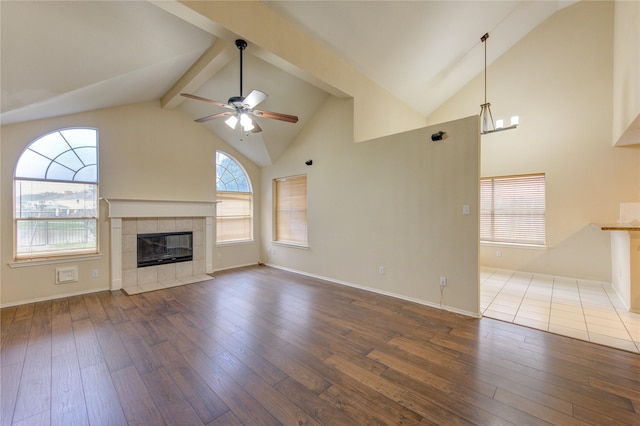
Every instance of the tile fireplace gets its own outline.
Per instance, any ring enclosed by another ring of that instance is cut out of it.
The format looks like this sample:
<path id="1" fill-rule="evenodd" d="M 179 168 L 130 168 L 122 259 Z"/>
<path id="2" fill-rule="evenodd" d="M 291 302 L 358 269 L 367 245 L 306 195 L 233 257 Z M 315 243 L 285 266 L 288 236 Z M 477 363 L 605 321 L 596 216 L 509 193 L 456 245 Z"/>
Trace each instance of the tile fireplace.
<path id="1" fill-rule="evenodd" d="M 215 202 L 114 199 L 104 199 L 108 206 L 108 215 L 111 226 L 111 290 L 122 289 L 125 293 L 132 294 L 205 280 L 212 277 L 206 274 L 213 273 L 213 251 L 215 247 L 215 239 L 214 232 Z M 183 237 L 169 239 L 169 251 L 161 253 L 159 249 L 157 254 L 171 260 L 142 265 L 138 264 L 138 236 L 148 236 L 152 234 Z M 184 258 L 177 262 L 172 259 L 183 255 L 187 244 L 191 244 L 191 260 Z M 184 235 L 191 235 L 189 243 Z"/>

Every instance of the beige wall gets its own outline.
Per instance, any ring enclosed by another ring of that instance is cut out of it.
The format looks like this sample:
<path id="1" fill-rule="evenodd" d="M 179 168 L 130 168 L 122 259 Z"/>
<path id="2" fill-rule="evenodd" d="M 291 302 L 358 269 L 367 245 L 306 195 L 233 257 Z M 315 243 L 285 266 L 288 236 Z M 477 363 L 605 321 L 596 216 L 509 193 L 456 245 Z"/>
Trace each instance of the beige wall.
<path id="1" fill-rule="evenodd" d="M 614 7 L 614 79 L 613 132 L 613 142 L 619 145 L 640 144 L 640 1 L 623 1 L 617 0 Z"/>
<path id="2" fill-rule="evenodd" d="M 481 265 L 606 281 L 611 281 L 610 239 L 608 234 L 589 224 L 617 222 L 620 203 L 640 201 L 640 151 L 639 147 L 615 148 L 611 144 L 612 115 L 612 86 L 613 2 L 581 2 L 555 14 L 524 38 L 488 69 L 488 101 L 492 103 L 494 118 L 508 118 L 512 115 L 519 115 L 521 125 L 515 130 L 482 136 L 481 176 L 495 176 L 546 172 L 547 192 L 547 248 L 542 250 L 481 245 Z M 478 112 L 483 99 L 483 82 L 481 74 L 428 118 L 431 124 Z M 495 255 L 500 249 L 502 257 Z"/>
<path id="3" fill-rule="evenodd" d="M 440 302 L 439 277 L 446 276 L 448 280 L 443 305 L 452 310 L 474 314 L 479 313 L 478 300 L 478 123 L 475 117 L 386 137 L 358 144 L 353 144 L 352 133 L 353 118 L 351 101 L 330 98 L 289 148 L 273 166 L 262 169 L 263 220 L 263 258 L 268 264 L 437 306 Z M 272 179 L 300 174 L 307 174 L 308 196 L 308 249 L 294 248 L 272 243 Z M 438 130 L 448 131 L 449 139 L 436 143 L 431 141 L 430 135 Z M 470 205 L 471 215 L 462 215 L 464 204 Z M 379 266 L 385 267 L 385 275 L 379 275 Z M 313 166 L 303 164 L 309 159 L 313 160 Z"/>
<path id="4" fill-rule="evenodd" d="M 3 306 L 21 302 L 109 288 L 109 225 L 105 203 L 101 201 L 100 216 L 100 245 L 101 259 L 68 263 L 64 265 L 78 265 L 80 278 L 77 283 L 54 285 L 56 263 L 18 268 L 9 266 L 13 255 L 12 201 L 13 194 L 12 179 L 15 162 L 25 147 L 33 140 L 41 135 L 59 128 L 77 126 L 95 127 L 99 129 L 100 193 L 101 198 L 206 201 L 215 200 L 215 150 L 221 149 L 240 161 L 249 175 L 254 189 L 255 212 L 260 212 L 260 173 L 258 168 L 203 126 L 193 122 L 187 115 L 178 110 L 168 111 L 162 110 L 156 101 L 6 126 L 1 127 L 1 171 L 0 184 L 2 204 L 1 209 L 1 285 L 0 302 Z M 258 263 L 259 257 L 259 242 L 214 248 L 214 269 L 221 269 L 233 266 Z M 260 236 L 260 223 L 256 218 L 255 235 Z M 92 278 L 90 272 L 96 268 L 100 277 Z"/>

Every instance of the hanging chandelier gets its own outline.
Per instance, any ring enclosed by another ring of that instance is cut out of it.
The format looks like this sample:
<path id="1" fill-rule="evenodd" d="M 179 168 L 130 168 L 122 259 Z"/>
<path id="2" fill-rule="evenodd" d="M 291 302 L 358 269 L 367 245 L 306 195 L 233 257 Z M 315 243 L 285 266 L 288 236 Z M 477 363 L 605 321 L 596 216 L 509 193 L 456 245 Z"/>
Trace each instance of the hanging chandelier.
<path id="1" fill-rule="evenodd" d="M 499 119 L 494 122 L 489 102 L 487 102 L 487 45 L 486 41 L 489 37 L 489 33 L 485 33 L 481 38 L 481 40 L 484 45 L 484 102 L 481 106 L 480 114 L 481 130 L 481 134 L 485 134 L 490 133 L 512 129 L 514 129 L 518 126 L 519 122 L 518 116 L 512 116 L 511 119 L 510 125 L 506 127 L 504 125 L 504 120 Z"/>

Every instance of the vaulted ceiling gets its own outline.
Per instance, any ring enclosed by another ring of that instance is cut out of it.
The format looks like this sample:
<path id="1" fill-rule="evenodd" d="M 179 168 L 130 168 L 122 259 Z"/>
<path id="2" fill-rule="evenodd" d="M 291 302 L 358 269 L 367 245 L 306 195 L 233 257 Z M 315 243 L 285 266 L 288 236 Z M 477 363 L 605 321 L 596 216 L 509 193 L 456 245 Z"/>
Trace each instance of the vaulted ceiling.
<path id="1" fill-rule="evenodd" d="M 177 11 L 175 1 L 1 1 L 0 5 L 1 23 L 1 119 L 2 125 L 157 99 L 164 108 L 180 108 L 194 119 L 223 111 L 218 106 L 183 98 L 175 91 L 182 91 L 223 102 L 232 96 L 245 95 L 254 88 L 270 95 L 258 108 L 300 116 L 297 124 L 259 118 L 263 132 L 249 135 L 229 129 L 221 119 L 201 123 L 260 166 L 270 165 L 278 157 L 312 117 L 331 91 L 309 78 L 304 78 L 286 61 L 264 60 L 270 53 L 250 43 L 244 54 L 243 94 L 239 94 L 239 53 L 233 41 L 247 35 L 187 18 Z M 488 63 L 492 62 L 548 17 L 574 1 L 515 1 L 265 1 L 261 3 L 296 26 L 349 63 L 360 73 L 393 95 L 415 112 L 425 117 L 483 70 L 483 53 L 480 38 L 485 32 L 491 33 Z"/>

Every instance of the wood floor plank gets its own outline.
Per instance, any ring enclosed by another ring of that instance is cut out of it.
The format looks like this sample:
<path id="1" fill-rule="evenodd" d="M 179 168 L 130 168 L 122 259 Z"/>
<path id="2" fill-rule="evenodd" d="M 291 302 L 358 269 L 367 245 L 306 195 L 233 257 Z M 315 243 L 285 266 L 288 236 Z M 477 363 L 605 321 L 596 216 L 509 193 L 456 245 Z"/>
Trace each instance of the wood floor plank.
<path id="1" fill-rule="evenodd" d="M 105 362 L 98 362 L 81 369 L 81 374 L 88 418 L 91 425 L 123 425 L 127 424 L 127 420 L 124 414 L 122 405 L 115 390 L 111 376 Z"/>
<path id="2" fill-rule="evenodd" d="M 31 325 L 31 318 L 15 320 L 7 327 L 3 331 L 2 341 L 0 347 L 0 366 L 4 367 L 16 364 L 22 365 L 25 356 Z"/>
<path id="3" fill-rule="evenodd" d="M 52 332 L 52 356 L 56 356 L 68 352 L 75 352 L 76 348 L 71 317 L 69 312 L 67 309 L 66 313 L 59 313 L 55 315 L 52 320 L 51 330 Z"/>
<path id="4" fill-rule="evenodd" d="M 584 423 L 577 419 L 572 417 L 572 413 L 566 414 L 552 409 L 547 406 L 537 403 L 520 395 L 517 395 L 499 388 L 496 393 L 495 399 L 524 412 L 532 415 L 552 424 L 573 425 L 583 425 Z"/>
<path id="5" fill-rule="evenodd" d="M 16 310 L 14 316 L 14 321 L 17 321 L 27 319 L 31 319 L 33 315 L 35 304 L 33 303 L 27 303 L 29 304 L 20 305 L 16 307 Z"/>
<path id="6" fill-rule="evenodd" d="M 36 414 L 30 417 L 13 423 L 13 426 L 33 426 L 46 425 L 51 423 L 50 411 L 47 410 Z"/>
<path id="7" fill-rule="evenodd" d="M 95 294 L 100 302 L 108 320 L 109 320 L 111 324 L 115 324 L 128 320 L 126 313 L 117 301 L 115 297 L 111 295 L 111 292 L 107 291 L 103 291 Z"/>
<path id="8" fill-rule="evenodd" d="M 164 368 L 168 373 L 175 384 L 198 415 L 204 424 L 212 422 L 230 410 L 224 402 L 187 362 L 183 356 L 168 341 L 157 346 L 158 353 L 162 360 Z"/>
<path id="9" fill-rule="evenodd" d="M 52 317 L 54 318 L 58 316 L 70 316 L 69 302 L 68 298 L 60 298 L 51 301 L 52 311 Z"/>
<path id="10" fill-rule="evenodd" d="M 97 341 L 99 344 L 103 358 L 111 372 L 127 367 L 133 364 L 133 362 L 122 340 L 120 335 L 111 322 L 105 321 L 94 325 L 94 329 Z"/>
<path id="11" fill-rule="evenodd" d="M 228 374 L 234 377 L 234 380 L 241 385 L 243 389 L 257 401 L 282 424 L 291 424 L 315 426 L 319 426 L 319 423 L 292 401 L 279 392 L 273 390 L 275 389 L 261 377 L 229 353 L 222 353 L 214 359 L 215 364 L 219 366 Z"/>
<path id="12" fill-rule="evenodd" d="M 238 417 L 234 415 L 232 411 L 227 411 L 226 413 L 218 417 L 207 424 L 207 426 L 245 426 L 238 418 Z"/>
<path id="13" fill-rule="evenodd" d="M 89 313 L 85 304 L 83 296 L 79 295 L 77 296 L 73 296 L 68 298 L 69 308 L 72 319 L 72 321 L 77 321 L 84 320 L 89 318 Z"/>
<path id="14" fill-rule="evenodd" d="M 51 341 L 43 341 L 40 337 L 36 337 L 36 343 L 28 345 L 23 366 L 19 390 L 16 401 L 13 419 L 14 422 L 21 421 L 43 412 L 49 412 L 51 405 Z"/>
<path id="15" fill-rule="evenodd" d="M 102 305 L 98 297 L 97 293 L 92 293 L 83 295 L 83 299 L 90 318 L 93 324 L 98 324 L 107 320 L 107 314 Z"/>
<path id="16" fill-rule="evenodd" d="M 121 323 L 115 325 L 114 328 L 117 332 L 131 360 L 140 374 L 144 374 L 162 366 L 162 364 L 154 350 L 145 343 L 143 336 L 141 336 L 133 323 L 130 321 Z"/>
<path id="17" fill-rule="evenodd" d="M 639 355 L 487 318 L 470 318 L 403 300 L 266 267 L 253 266 L 218 272 L 216 279 L 132 296 L 106 291 L 0 309 L 0 426 L 63 424 L 125 425 L 129 424 L 260 425 L 291 424 L 345 425 L 518 424 L 640 424 L 640 359 Z"/>
<path id="18" fill-rule="evenodd" d="M 4 329 L 4 328 L 9 326 L 13 321 L 17 310 L 17 306 L 12 306 L 14 307 L 7 307 L 0 310 L 0 328 Z"/>
<path id="19" fill-rule="evenodd" d="M 114 372 L 111 374 L 116 392 L 128 423 L 136 425 L 163 425 L 165 422 L 160 414 L 159 409 L 140 376 L 135 366 L 130 366 Z"/>
<path id="20" fill-rule="evenodd" d="M 51 387 L 52 391 L 51 408 L 51 423 L 58 425 L 84 425 L 89 423 L 87 411 L 84 396 L 81 374 L 76 353 L 73 351 L 64 351 L 52 357 L 51 361 L 52 365 L 52 374 Z"/>
<path id="21" fill-rule="evenodd" d="M 13 421 L 15 406 L 19 389 L 22 372 L 22 363 L 12 364 L 0 368 L 0 425 L 5 426 L 12 425 Z"/>
<path id="22" fill-rule="evenodd" d="M 275 384 L 274 387 L 279 393 L 299 407 L 323 425 L 356 425 L 360 424 L 356 420 L 349 417 L 343 412 L 336 407 L 320 397 L 305 386 L 290 378 L 287 378 Z"/>
<path id="23" fill-rule="evenodd" d="M 337 355 L 335 355 L 324 361 L 325 362 L 377 392 L 398 403 L 424 417 L 436 422 L 451 424 L 469 424 L 471 423 L 455 413 L 439 406 L 426 399 L 421 395 L 409 391 L 403 387 L 398 385 L 364 369 L 359 368 L 357 365 Z"/>
<path id="24" fill-rule="evenodd" d="M 76 349 L 78 357 L 79 363 L 81 369 L 90 366 L 104 362 L 104 358 L 91 320 L 87 317 L 86 319 L 76 321 L 72 323 L 73 330 Z"/>
<path id="25" fill-rule="evenodd" d="M 196 371 L 233 412 L 244 425 L 269 425 L 278 424 L 276 418 L 247 392 L 230 376 L 210 359 L 205 353 L 197 349 L 184 354 L 185 357 L 190 366 Z"/>
<path id="26" fill-rule="evenodd" d="M 377 349 L 368 354 L 369 357 L 389 367 L 412 377 L 415 379 L 429 384 L 443 392 L 450 394 L 459 394 L 462 400 L 467 395 L 483 395 L 484 397 L 493 398 L 497 389 L 495 386 L 485 383 L 474 378 L 467 374 L 459 374 L 455 371 L 451 371 L 445 367 L 440 367 L 420 358 L 415 358 L 401 352 L 382 350 L 384 349 Z"/>
<path id="27" fill-rule="evenodd" d="M 350 381 L 344 380 L 338 385 L 333 385 L 320 395 L 320 398 L 325 400 L 356 422 L 356 424 L 379 425 L 416 425 L 421 422 L 422 416 L 390 399 L 381 395 L 375 398 L 375 402 L 369 396 L 371 392 L 362 390 L 355 380 Z"/>

